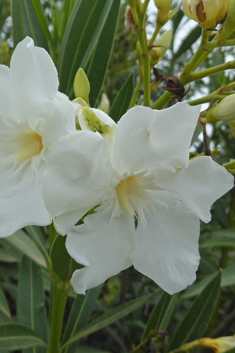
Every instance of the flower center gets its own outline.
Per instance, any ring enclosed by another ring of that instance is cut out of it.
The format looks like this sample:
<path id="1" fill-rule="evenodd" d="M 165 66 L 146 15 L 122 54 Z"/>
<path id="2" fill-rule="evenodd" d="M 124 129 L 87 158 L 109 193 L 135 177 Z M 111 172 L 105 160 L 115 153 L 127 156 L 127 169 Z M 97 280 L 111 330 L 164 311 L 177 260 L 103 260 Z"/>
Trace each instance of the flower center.
<path id="1" fill-rule="evenodd" d="M 135 211 L 139 211 L 137 210 L 141 208 L 141 204 L 146 197 L 146 192 L 145 188 L 147 187 L 148 183 L 144 178 L 136 176 L 130 176 L 120 181 L 116 188 L 116 192 L 119 203 L 123 208 L 131 214 L 134 215 Z"/>
<path id="2" fill-rule="evenodd" d="M 24 162 L 29 159 L 41 153 L 42 149 L 43 149 L 42 138 L 38 133 L 29 129 L 25 128 L 14 140 L 16 149 L 17 149 L 17 153 L 15 155 L 15 160 L 20 163 Z"/>

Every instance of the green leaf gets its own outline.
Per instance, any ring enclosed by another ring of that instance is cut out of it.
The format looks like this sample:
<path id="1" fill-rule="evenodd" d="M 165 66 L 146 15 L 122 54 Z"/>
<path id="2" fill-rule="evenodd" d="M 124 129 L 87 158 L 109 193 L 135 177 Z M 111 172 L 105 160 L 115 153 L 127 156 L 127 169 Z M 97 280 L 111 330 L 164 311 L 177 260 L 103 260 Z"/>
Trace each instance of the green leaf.
<path id="1" fill-rule="evenodd" d="M 200 281 L 196 283 L 191 286 L 182 294 L 181 299 L 184 299 L 189 298 L 195 296 L 200 293 L 201 293 L 215 275 L 217 272 L 207 276 Z M 221 270 L 222 278 L 221 283 L 221 287 L 230 286 L 235 284 L 235 266 L 231 266 L 229 267 Z"/>
<path id="2" fill-rule="evenodd" d="M 195 43 L 200 36 L 202 31 L 201 27 L 197 25 L 197 26 L 193 28 L 182 42 L 182 43 L 178 50 L 174 55 L 174 59 L 176 60 L 178 58 L 189 49 L 191 48 L 193 43 Z"/>
<path id="3" fill-rule="evenodd" d="M 173 336 L 167 349 L 168 352 L 174 349 L 178 348 L 185 343 L 189 342 L 202 337 L 208 325 L 216 304 L 218 298 L 220 287 L 221 275 L 220 271 L 216 273 L 216 274 L 204 289 L 201 293 L 195 300 L 180 323 Z"/>
<path id="4" fill-rule="evenodd" d="M 93 348 L 89 346 L 80 346 L 79 349 L 79 353 L 110 353 L 110 352 L 95 348 Z M 232 351 L 231 353 L 233 353 Z"/>
<path id="5" fill-rule="evenodd" d="M 235 228 L 226 228 L 228 229 L 224 229 L 216 231 L 211 233 L 212 237 L 212 238 L 200 244 L 200 248 L 204 248 L 216 246 L 220 247 L 223 246 L 230 246 L 235 247 Z"/>
<path id="6" fill-rule="evenodd" d="M 24 349 L 29 348 L 36 346 L 45 346 L 45 342 L 40 338 L 38 336 L 35 332 L 35 331 L 27 327 L 17 324 L 9 323 L 7 324 L 1 324 L 0 327 L 0 350 L 4 350 L 9 351 Z"/>
<path id="7" fill-rule="evenodd" d="M 25 38 L 25 35 L 23 23 L 23 18 L 22 11 L 21 0 L 12 0 L 11 2 L 11 6 L 12 26 L 12 30 L 14 46 L 16 47 L 16 46 L 19 42 Z"/>
<path id="8" fill-rule="evenodd" d="M 34 262 L 27 257 L 23 255 L 22 262 L 20 268 L 19 277 L 17 297 L 17 319 L 18 323 L 31 328 L 46 342 L 47 340 L 47 320 L 45 308 L 45 303 L 44 290 L 43 286 L 41 268 Z M 42 346 L 36 349 L 37 353 L 45 352 L 45 350 Z"/>
<path id="9" fill-rule="evenodd" d="M 34 5 L 39 1 L 33 0 L 21 0 L 22 8 L 23 22 L 24 30 L 25 34 L 33 38 L 35 45 L 45 48 L 49 53 L 49 48 L 47 38 L 44 32 L 45 27 L 44 29 L 41 24 L 42 18 L 38 17 L 39 13 L 40 1 L 37 5 L 37 10 L 36 12 Z M 40 14 L 41 12 L 41 16 L 45 16 L 44 15 L 41 8 Z"/>
<path id="10" fill-rule="evenodd" d="M 22 253 L 26 255 L 41 266 L 46 267 L 46 263 L 44 257 L 35 244 L 31 239 L 24 231 L 20 230 L 5 239 L 5 240 Z"/>
<path id="11" fill-rule="evenodd" d="M 196 140 L 197 142 L 198 137 L 202 131 L 202 126 L 200 123 L 195 130 L 191 141 L 191 147 L 195 142 Z"/>
<path id="12" fill-rule="evenodd" d="M 75 4 L 76 0 L 64 0 L 60 11 L 59 18 L 59 34 L 61 38 L 63 37 L 64 33 L 66 27 L 71 13 Z"/>
<path id="13" fill-rule="evenodd" d="M 109 62 L 110 57 L 117 25 L 118 16 L 120 4 L 120 0 L 115 0 L 113 2 L 101 33 L 98 42 L 94 51 L 93 52 L 92 57 L 86 70 L 87 75 L 90 82 L 91 89 L 90 94 L 90 106 L 96 106 L 100 91 L 102 87 Z"/>
<path id="14" fill-rule="evenodd" d="M 10 309 L 4 292 L 1 286 L 0 287 L 0 311 L 8 318 L 12 317 L 11 316 Z"/>
<path id="15" fill-rule="evenodd" d="M 120 90 L 115 99 L 110 110 L 109 114 L 112 118 L 116 122 L 120 119 L 123 114 L 125 114 L 129 106 L 132 97 L 134 86 L 134 76 L 133 72 L 132 72 L 127 79 Z"/>
<path id="16" fill-rule="evenodd" d="M 146 326 L 144 333 L 142 337 L 142 341 L 147 338 L 148 335 L 152 329 L 156 329 L 157 330 L 159 329 L 159 325 L 161 322 L 167 308 L 170 302 L 171 298 L 171 297 L 168 293 L 164 292 L 163 292 L 161 296 L 157 302 L 153 310 L 152 311 L 147 323 Z"/>
<path id="17" fill-rule="evenodd" d="M 80 67 L 84 69 L 88 64 L 94 50 L 98 42 L 101 33 L 105 25 L 111 6 L 115 0 L 78 0 L 75 5 L 69 19 L 62 42 L 61 47 L 58 64 L 58 69 L 60 81 L 60 90 L 68 95 L 72 98 L 73 92 L 73 83 L 76 72 Z"/>
<path id="18" fill-rule="evenodd" d="M 178 301 L 179 295 L 179 293 L 177 293 L 172 296 L 169 304 L 159 325 L 159 329 L 161 330 L 165 330 L 167 329 L 174 312 L 175 307 Z"/>
<path id="19" fill-rule="evenodd" d="M 105 313 L 81 329 L 74 337 L 69 340 L 63 345 L 61 346 L 61 350 L 62 350 L 71 344 L 77 342 L 82 338 L 91 334 L 103 328 L 108 326 L 124 317 L 132 312 L 142 306 L 153 297 L 157 293 L 152 293 L 152 294 L 137 298 L 119 306 Z"/>
<path id="20" fill-rule="evenodd" d="M 51 250 L 51 254 L 52 268 L 53 270 L 59 278 L 63 281 L 68 281 L 71 277 L 72 273 L 78 268 L 81 268 L 82 266 L 77 264 L 70 256 L 67 251 L 65 244 L 66 238 L 65 236 L 57 235 L 57 236 L 53 243 Z"/>
<path id="21" fill-rule="evenodd" d="M 86 325 L 94 308 L 94 306 L 100 292 L 101 286 L 99 286 L 93 289 L 92 289 L 87 292 L 86 296 L 82 295 L 77 295 L 72 307 L 68 320 L 63 337 L 61 344 L 63 345 L 64 343 L 75 336 L 78 332 L 80 330 Z M 69 346 L 65 351 L 70 353 L 75 351 L 78 343 L 76 343 Z"/>

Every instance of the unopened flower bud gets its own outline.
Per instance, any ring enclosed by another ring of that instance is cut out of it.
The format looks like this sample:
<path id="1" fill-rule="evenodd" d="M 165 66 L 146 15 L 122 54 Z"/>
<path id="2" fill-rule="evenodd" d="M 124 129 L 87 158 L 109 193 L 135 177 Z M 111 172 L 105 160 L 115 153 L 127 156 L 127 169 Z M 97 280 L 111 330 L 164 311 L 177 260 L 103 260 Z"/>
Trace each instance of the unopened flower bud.
<path id="1" fill-rule="evenodd" d="M 209 338 L 203 338 L 198 341 L 200 341 L 204 344 L 201 344 L 205 347 L 211 348 L 215 353 L 222 353 L 235 347 L 235 334 L 234 336 L 220 337 L 215 339 Z"/>
<path id="2" fill-rule="evenodd" d="M 164 55 L 170 46 L 171 41 L 172 37 L 172 30 L 169 30 L 163 33 L 163 34 L 158 40 L 155 47 L 151 49 L 151 61 L 150 63 L 151 67 L 152 67 L 158 63 Z"/>
<path id="3" fill-rule="evenodd" d="M 159 24 L 164 25 L 166 21 L 167 17 L 169 13 L 172 2 L 172 0 L 154 0 L 155 4 L 158 9 L 158 12 L 157 21 Z"/>
<path id="4" fill-rule="evenodd" d="M 206 121 L 210 123 L 214 123 L 221 120 L 226 120 L 228 121 L 235 120 L 235 94 L 231 94 L 225 98 L 219 103 L 215 103 L 211 110 L 207 113 L 206 117 Z"/>
<path id="5" fill-rule="evenodd" d="M 105 94 L 107 93 L 102 93 L 101 97 L 101 101 L 99 106 L 99 110 L 100 109 L 106 113 L 108 114 L 110 107 L 110 102 L 107 95 Z"/>
<path id="6" fill-rule="evenodd" d="M 212 29 L 216 27 L 216 26 L 223 18 L 228 11 L 229 6 L 232 0 L 183 0 L 183 5 L 184 13 L 190 18 L 198 22 L 202 28 L 208 29 Z"/>
<path id="7" fill-rule="evenodd" d="M 128 7 L 126 10 L 125 15 L 125 20 L 124 24 L 126 28 L 129 32 L 133 34 L 137 34 L 137 29 L 138 25 L 135 23 L 131 8 L 132 7 Z"/>
<path id="8" fill-rule="evenodd" d="M 80 67 L 75 76 L 74 83 L 74 89 L 75 97 L 78 98 L 82 98 L 89 106 L 89 101 L 90 85 L 89 81 L 83 69 L 81 68 Z"/>

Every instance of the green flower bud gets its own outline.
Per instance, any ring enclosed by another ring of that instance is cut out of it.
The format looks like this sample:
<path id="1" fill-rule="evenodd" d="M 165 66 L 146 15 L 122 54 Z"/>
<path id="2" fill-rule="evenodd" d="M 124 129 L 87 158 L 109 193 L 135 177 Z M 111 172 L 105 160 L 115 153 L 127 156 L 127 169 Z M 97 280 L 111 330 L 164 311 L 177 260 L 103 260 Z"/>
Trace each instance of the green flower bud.
<path id="1" fill-rule="evenodd" d="M 107 95 L 105 94 L 107 93 L 102 93 L 101 97 L 101 101 L 99 107 L 97 107 L 103 111 L 108 114 L 110 107 L 110 102 Z"/>
<path id="2" fill-rule="evenodd" d="M 221 120 L 226 120 L 228 121 L 235 120 L 235 94 L 231 94 L 225 98 L 219 103 L 216 102 L 212 108 L 207 114 L 206 117 L 206 121 L 209 123 L 214 123 Z"/>
<path id="3" fill-rule="evenodd" d="M 152 67 L 158 63 L 165 54 L 168 49 L 169 49 L 172 38 L 172 30 L 168 30 L 160 37 L 156 43 L 156 47 L 152 48 L 151 51 L 151 59 L 150 63 L 151 67 Z"/>
<path id="4" fill-rule="evenodd" d="M 169 14 L 171 5 L 172 4 L 172 0 L 154 0 L 155 4 L 158 9 L 157 23 L 161 24 L 159 25 L 164 25 L 166 23 L 168 14 Z"/>
<path id="5" fill-rule="evenodd" d="M 75 76 L 74 83 L 74 89 L 75 97 L 78 98 L 82 98 L 89 106 L 89 101 L 90 85 L 89 81 L 83 69 L 81 68 L 79 68 Z"/>

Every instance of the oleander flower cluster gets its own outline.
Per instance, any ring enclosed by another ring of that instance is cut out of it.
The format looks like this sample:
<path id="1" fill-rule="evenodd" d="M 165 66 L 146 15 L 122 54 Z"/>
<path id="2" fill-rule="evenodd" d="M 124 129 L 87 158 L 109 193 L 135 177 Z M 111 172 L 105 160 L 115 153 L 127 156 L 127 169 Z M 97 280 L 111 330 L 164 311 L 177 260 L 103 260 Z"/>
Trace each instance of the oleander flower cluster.
<path id="1" fill-rule="evenodd" d="M 198 157 L 189 161 L 189 147 L 199 117 L 200 107 L 192 107 L 185 103 L 179 103 L 161 111 L 141 106 L 134 107 L 125 113 L 117 124 L 104 112 L 69 100 L 67 96 L 59 92 L 57 72 L 51 58 L 44 49 L 34 46 L 32 39 L 26 37 L 16 48 L 12 57 L 10 67 L 0 66 L 1 85 L 0 106 L 0 181 L 0 225 L 1 237 L 8 236 L 26 225 L 48 225 L 52 220 L 60 235 L 67 235 L 66 246 L 71 257 L 84 267 L 74 272 L 71 282 L 76 292 L 81 293 L 102 283 L 107 279 L 132 265 L 140 272 L 150 278 L 170 294 L 183 290 L 194 281 L 200 258 L 198 248 L 200 221 L 209 222 L 211 218 L 210 209 L 212 204 L 233 187 L 233 176 L 208 156 Z"/>

